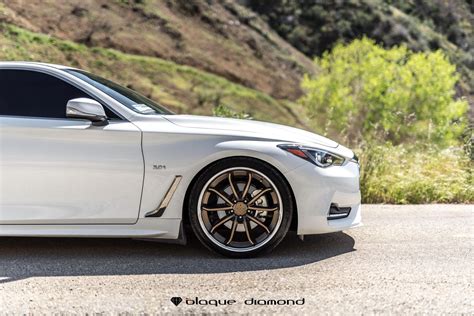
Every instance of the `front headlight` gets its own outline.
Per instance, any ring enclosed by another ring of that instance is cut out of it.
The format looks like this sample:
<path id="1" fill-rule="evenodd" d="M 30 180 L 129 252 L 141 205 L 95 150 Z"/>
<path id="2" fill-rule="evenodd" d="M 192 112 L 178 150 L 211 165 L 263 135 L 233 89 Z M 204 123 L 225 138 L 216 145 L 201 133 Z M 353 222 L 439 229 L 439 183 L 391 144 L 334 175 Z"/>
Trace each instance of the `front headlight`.
<path id="1" fill-rule="evenodd" d="M 325 150 L 298 145 L 292 144 L 286 144 L 282 145 L 278 145 L 278 147 L 310 162 L 320 167 L 325 168 L 332 166 L 340 166 L 344 164 L 345 160 L 344 158 L 333 153 L 331 153 Z"/>

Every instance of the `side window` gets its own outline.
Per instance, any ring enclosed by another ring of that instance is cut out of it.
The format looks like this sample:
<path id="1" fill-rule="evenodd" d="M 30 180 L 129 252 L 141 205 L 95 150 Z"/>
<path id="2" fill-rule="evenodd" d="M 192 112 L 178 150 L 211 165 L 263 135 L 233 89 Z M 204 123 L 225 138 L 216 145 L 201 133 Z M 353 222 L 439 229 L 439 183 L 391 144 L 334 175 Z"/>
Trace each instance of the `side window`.
<path id="1" fill-rule="evenodd" d="M 71 99 L 84 97 L 91 98 L 86 93 L 67 83 L 53 76 L 38 72 L 23 70 L 18 70 L 2 69 L 0 72 L 0 115 L 37 117 L 56 118 L 66 118 L 66 104 Z M 109 118 L 119 118 L 113 112 L 104 107 Z"/>

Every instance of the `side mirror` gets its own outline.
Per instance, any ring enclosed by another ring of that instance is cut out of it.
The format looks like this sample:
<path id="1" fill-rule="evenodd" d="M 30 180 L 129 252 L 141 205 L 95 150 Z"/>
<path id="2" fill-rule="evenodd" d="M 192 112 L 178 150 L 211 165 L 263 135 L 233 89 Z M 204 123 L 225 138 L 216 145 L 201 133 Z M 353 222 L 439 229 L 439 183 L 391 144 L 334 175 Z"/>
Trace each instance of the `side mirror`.
<path id="1" fill-rule="evenodd" d="M 66 116 L 70 118 L 77 118 L 90 120 L 94 125 L 101 126 L 108 124 L 107 117 L 105 113 L 104 109 L 101 104 L 96 101 L 92 99 L 86 98 L 78 98 L 69 100 L 66 106 Z"/>

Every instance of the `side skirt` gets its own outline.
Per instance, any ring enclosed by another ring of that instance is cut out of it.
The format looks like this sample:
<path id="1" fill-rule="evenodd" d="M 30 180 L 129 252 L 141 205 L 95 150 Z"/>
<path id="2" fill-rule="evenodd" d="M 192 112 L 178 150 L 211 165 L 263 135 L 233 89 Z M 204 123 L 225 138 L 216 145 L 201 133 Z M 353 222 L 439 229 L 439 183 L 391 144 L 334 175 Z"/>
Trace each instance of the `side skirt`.
<path id="1" fill-rule="evenodd" d="M 13 237 L 17 236 L 32 237 L 104 237 L 111 238 L 115 237 L 120 238 L 142 238 L 165 239 L 178 239 L 180 233 L 181 219 L 147 218 L 140 218 L 135 224 L 131 225 L 124 224 L 106 225 L 64 225 L 60 224 L 54 225 L 0 225 L 0 236 L 8 236 Z"/>

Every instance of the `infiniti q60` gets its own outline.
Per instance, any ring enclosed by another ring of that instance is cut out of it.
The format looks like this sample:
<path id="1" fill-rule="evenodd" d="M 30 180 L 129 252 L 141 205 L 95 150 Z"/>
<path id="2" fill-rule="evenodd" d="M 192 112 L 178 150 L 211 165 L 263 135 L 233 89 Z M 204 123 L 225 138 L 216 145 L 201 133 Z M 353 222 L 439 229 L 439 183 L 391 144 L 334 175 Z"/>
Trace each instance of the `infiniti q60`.
<path id="1" fill-rule="evenodd" d="M 300 236 L 340 231 L 360 225 L 359 162 L 352 151 L 329 139 L 303 130 L 258 121 L 175 114 L 153 101 L 123 86 L 82 70 L 50 64 L 19 62 L 0 62 L 0 236 L 63 237 L 112 237 L 184 241 L 187 226 L 206 247 L 226 256 L 249 257 L 275 248 L 292 228 Z"/>

